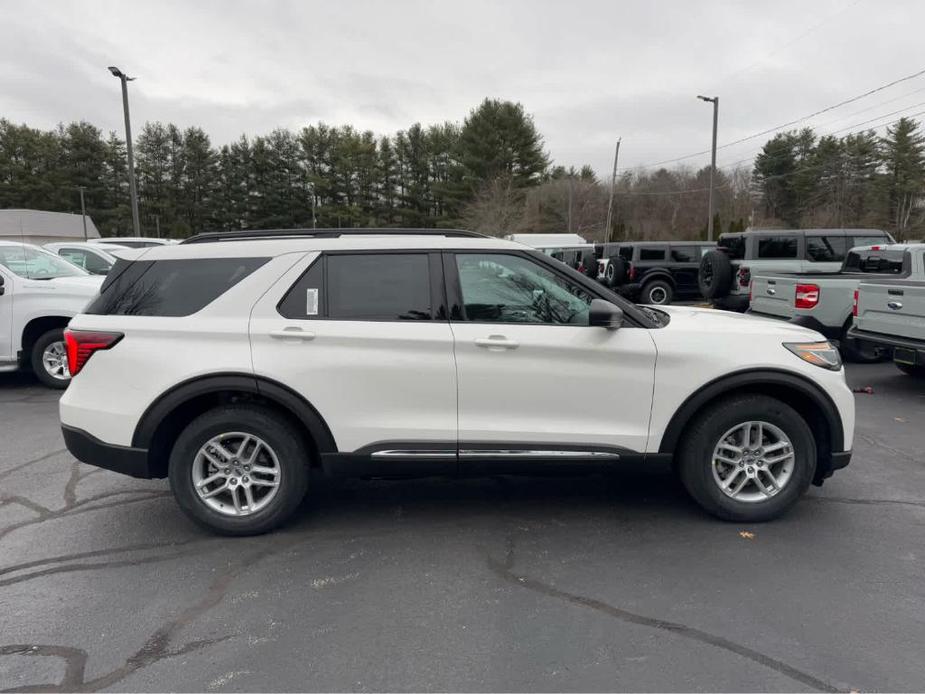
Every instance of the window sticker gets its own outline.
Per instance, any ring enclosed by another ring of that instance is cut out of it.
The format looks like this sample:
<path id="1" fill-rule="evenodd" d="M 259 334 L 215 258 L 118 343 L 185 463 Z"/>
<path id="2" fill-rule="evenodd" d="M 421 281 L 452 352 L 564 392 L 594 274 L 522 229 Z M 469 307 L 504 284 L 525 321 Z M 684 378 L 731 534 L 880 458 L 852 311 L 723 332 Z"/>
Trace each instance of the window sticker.
<path id="1" fill-rule="evenodd" d="M 314 316 L 318 315 L 318 294 L 319 290 L 316 288 L 308 288 L 306 291 L 306 315 L 310 316 Z"/>

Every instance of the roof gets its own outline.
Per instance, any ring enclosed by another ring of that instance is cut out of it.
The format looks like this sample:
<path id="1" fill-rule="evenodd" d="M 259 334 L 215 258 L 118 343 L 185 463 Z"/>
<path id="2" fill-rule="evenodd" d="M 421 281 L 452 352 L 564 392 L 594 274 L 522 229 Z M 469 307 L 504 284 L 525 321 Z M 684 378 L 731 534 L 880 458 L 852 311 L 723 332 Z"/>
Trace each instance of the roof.
<path id="1" fill-rule="evenodd" d="M 323 237 L 301 236 L 264 238 L 157 246 L 129 251 L 119 252 L 121 257 L 137 259 L 157 260 L 192 258 L 239 257 L 273 257 L 289 253 L 335 250 L 406 250 L 447 249 L 470 250 L 527 250 L 523 244 L 490 237 L 458 237 L 433 234 L 425 235 L 351 235 L 335 237 Z"/>
<path id="2" fill-rule="evenodd" d="M 22 209 L 5 209 L 0 211 L 0 238 L 15 239 L 23 236 L 27 237 L 32 236 L 70 238 L 83 240 L 84 236 L 82 215 L 69 213 Z M 85 218 L 87 222 L 87 237 L 92 238 L 97 238 L 101 235 L 89 215 Z"/>
<path id="3" fill-rule="evenodd" d="M 517 242 L 538 248 L 543 247 L 551 248 L 560 247 L 571 247 L 588 243 L 586 239 L 577 234 L 567 233 L 517 233 L 504 236 L 505 239 Z"/>
<path id="4" fill-rule="evenodd" d="M 738 232 L 727 232 L 720 235 L 723 237 L 738 237 L 750 235 L 767 234 L 781 235 L 782 234 L 800 235 L 811 234 L 830 235 L 834 234 L 849 235 L 867 235 L 888 236 L 887 232 L 880 229 L 864 228 L 818 228 L 796 229 L 774 228 L 749 228 L 744 231 Z"/>

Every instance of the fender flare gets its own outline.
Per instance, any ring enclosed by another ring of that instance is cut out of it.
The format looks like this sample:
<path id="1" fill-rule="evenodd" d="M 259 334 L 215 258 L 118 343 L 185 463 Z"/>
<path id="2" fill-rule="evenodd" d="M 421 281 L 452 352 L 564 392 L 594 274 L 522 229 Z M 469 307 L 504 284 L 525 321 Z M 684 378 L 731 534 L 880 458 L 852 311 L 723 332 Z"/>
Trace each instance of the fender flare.
<path id="1" fill-rule="evenodd" d="M 772 369 L 763 369 L 735 372 L 722 376 L 706 384 L 689 396 L 675 412 L 665 430 L 658 449 L 659 453 L 674 453 L 682 432 L 690 421 L 705 404 L 716 397 L 732 391 L 752 386 L 767 386 L 788 388 L 809 399 L 820 411 L 828 427 L 832 452 L 844 451 L 844 433 L 840 415 L 837 408 L 829 396 L 817 385 L 807 378 L 787 371 Z"/>
<path id="2" fill-rule="evenodd" d="M 185 403 L 199 396 L 224 391 L 236 391 L 259 395 L 275 403 L 291 413 L 306 427 L 320 453 L 337 453 L 337 446 L 330 429 L 318 410 L 307 400 L 290 388 L 272 379 L 240 373 L 222 373 L 195 377 L 172 387 L 157 397 L 141 416 L 133 434 L 132 447 L 145 449 L 149 448 L 158 427 L 166 416 Z"/>
<path id="3" fill-rule="evenodd" d="M 647 282 L 658 280 L 662 280 L 668 283 L 673 289 L 676 288 L 676 282 L 672 274 L 668 270 L 657 269 L 643 274 L 638 281 L 640 285 L 644 287 Z"/>

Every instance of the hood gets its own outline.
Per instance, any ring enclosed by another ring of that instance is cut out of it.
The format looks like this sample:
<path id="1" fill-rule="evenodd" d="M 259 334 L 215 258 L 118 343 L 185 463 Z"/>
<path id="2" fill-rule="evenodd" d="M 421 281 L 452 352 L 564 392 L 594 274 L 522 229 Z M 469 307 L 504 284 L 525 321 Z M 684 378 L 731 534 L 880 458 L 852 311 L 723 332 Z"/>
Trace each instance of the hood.
<path id="1" fill-rule="evenodd" d="M 727 311 L 703 308 L 671 306 L 659 306 L 657 309 L 666 313 L 672 318 L 666 329 L 694 330 L 701 332 L 732 333 L 740 335 L 773 335 L 781 337 L 785 340 L 814 342 L 827 340 L 823 335 L 813 330 L 784 321 Z"/>
<path id="2" fill-rule="evenodd" d="M 100 275 L 89 275 L 85 276 L 60 277 L 47 280 L 26 280 L 24 285 L 31 289 L 44 289 L 67 294 L 91 296 L 98 293 L 105 277 Z"/>

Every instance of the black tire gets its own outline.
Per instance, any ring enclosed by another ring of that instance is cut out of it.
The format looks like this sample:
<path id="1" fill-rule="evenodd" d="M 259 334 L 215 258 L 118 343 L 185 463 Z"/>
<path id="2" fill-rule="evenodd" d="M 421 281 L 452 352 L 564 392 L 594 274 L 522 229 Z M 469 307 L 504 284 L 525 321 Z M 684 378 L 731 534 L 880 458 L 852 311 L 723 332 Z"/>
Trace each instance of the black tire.
<path id="1" fill-rule="evenodd" d="M 582 263 L 584 270 L 584 274 L 588 277 L 594 280 L 597 280 L 598 274 L 598 262 L 596 256 L 591 252 L 582 255 Z"/>
<path id="2" fill-rule="evenodd" d="M 673 288 L 666 280 L 652 280 L 644 284 L 641 291 L 640 302 L 644 304 L 667 305 L 671 303 L 673 298 Z"/>
<path id="3" fill-rule="evenodd" d="M 914 377 L 914 378 L 925 379 L 925 366 L 921 365 L 915 365 L 903 364 L 893 361 L 896 367 L 905 374 Z"/>
<path id="4" fill-rule="evenodd" d="M 707 299 L 721 299 L 730 293 L 733 276 L 732 265 L 726 254 L 718 250 L 711 250 L 705 254 L 701 260 L 698 276 L 698 286 L 702 295 Z"/>
<path id="5" fill-rule="evenodd" d="M 608 287 L 614 287 L 621 286 L 626 282 L 627 274 L 627 263 L 621 256 L 614 256 L 608 259 L 608 263 L 605 271 L 604 284 Z"/>
<path id="6" fill-rule="evenodd" d="M 65 365 L 63 372 L 67 374 L 66 378 L 57 377 L 46 368 L 43 357 L 45 350 L 55 343 L 60 343 L 62 350 L 64 345 L 63 328 L 56 328 L 43 333 L 33 345 L 30 354 L 30 364 L 35 375 L 42 384 L 52 389 L 66 389 L 70 382 L 70 377 Z"/>
<path id="7" fill-rule="evenodd" d="M 852 325 L 850 317 L 843 329 L 841 337 L 839 341 L 839 350 L 845 361 L 855 363 L 875 363 L 881 361 L 886 357 L 871 343 L 849 337 L 848 333 Z"/>
<path id="8" fill-rule="evenodd" d="M 283 417 L 262 407 L 245 405 L 228 405 L 208 411 L 195 419 L 183 430 L 177 439 L 169 458 L 169 478 L 171 489 L 179 506 L 194 522 L 219 534 L 235 536 L 257 535 L 273 530 L 287 521 L 295 512 L 305 495 L 308 487 L 308 455 L 300 432 Z M 225 515 L 207 505 L 196 493 L 192 477 L 193 467 L 201 447 L 214 437 L 227 432 L 237 432 L 253 435 L 263 440 L 274 452 L 279 465 L 279 486 L 274 497 L 262 508 L 251 515 L 239 516 Z"/>
<path id="9" fill-rule="evenodd" d="M 709 513 L 724 520 L 749 523 L 769 521 L 780 516 L 792 506 L 807 489 L 815 474 L 816 460 L 816 446 L 812 432 L 802 416 L 789 406 L 777 399 L 761 395 L 743 395 L 726 400 L 711 407 L 698 416 L 688 427 L 679 445 L 678 466 L 682 483 L 697 503 Z M 776 426 L 786 434 L 793 446 L 794 457 L 791 477 L 782 490 L 762 501 L 747 502 L 732 498 L 722 491 L 714 478 L 712 466 L 713 450 L 724 434 L 738 424 L 749 421 L 763 421 Z"/>

